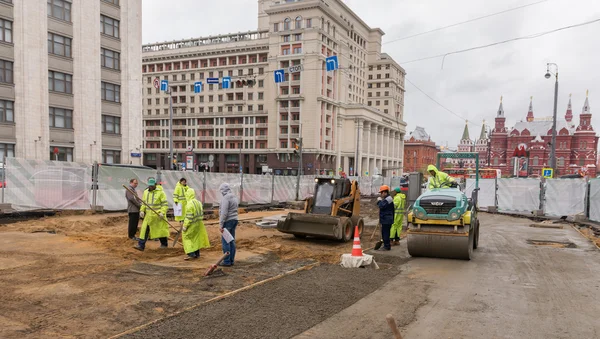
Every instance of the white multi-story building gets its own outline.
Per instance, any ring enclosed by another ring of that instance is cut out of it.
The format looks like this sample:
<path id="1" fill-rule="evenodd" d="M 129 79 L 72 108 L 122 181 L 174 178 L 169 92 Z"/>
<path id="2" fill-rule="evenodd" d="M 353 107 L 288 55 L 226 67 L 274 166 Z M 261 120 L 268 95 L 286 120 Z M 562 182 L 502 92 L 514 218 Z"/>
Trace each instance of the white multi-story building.
<path id="1" fill-rule="evenodd" d="M 173 143 L 178 162 L 185 162 L 188 156 L 193 156 L 196 165 L 206 164 L 213 155 L 213 171 L 230 172 L 261 173 L 264 165 L 271 168 L 278 174 L 297 174 L 298 158 L 294 153 L 296 138 L 303 138 L 303 174 L 321 174 L 342 171 L 352 174 L 401 172 L 405 129 L 403 114 L 405 71 L 388 55 L 380 52 L 383 33 L 379 28 L 371 28 L 340 0 L 307 0 L 285 1 L 258 0 L 258 29 L 254 31 L 147 45 L 143 46 L 144 163 L 151 166 L 169 167 L 169 96 L 154 87 L 155 79 L 168 80 L 173 101 Z M 221 84 L 207 84 L 207 78 L 221 78 L 232 77 L 233 87 L 224 90 Z M 327 72 L 325 58 L 334 55 L 338 57 L 340 69 Z M 275 84 L 273 71 L 285 68 L 285 81 Z M 203 92 L 194 94 L 194 82 L 203 82 Z M 303 70 L 290 72 L 289 67 L 300 65 Z M 243 80 L 252 80 L 252 85 L 237 84 Z"/>
<path id="2" fill-rule="evenodd" d="M 30 159 L 141 164 L 141 158 L 132 158 L 130 153 L 140 153 L 142 144 L 141 93 L 141 0 L 0 0 L 0 155 Z"/>

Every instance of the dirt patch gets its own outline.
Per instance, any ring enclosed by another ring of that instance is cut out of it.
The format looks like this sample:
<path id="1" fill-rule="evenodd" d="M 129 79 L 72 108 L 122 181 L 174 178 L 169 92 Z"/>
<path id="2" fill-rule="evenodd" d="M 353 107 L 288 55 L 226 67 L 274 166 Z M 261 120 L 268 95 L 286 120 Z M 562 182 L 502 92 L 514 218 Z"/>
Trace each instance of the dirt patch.
<path id="1" fill-rule="evenodd" d="M 598 231 L 598 229 L 587 227 L 581 227 L 583 228 L 579 228 L 579 231 L 586 237 L 594 243 L 598 247 L 600 247 L 600 231 Z"/>
<path id="2" fill-rule="evenodd" d="M 159 242 L 149 241 L 145 252 L 138 252 L 132 248 L 135 242 L 127 239 L 127 215 L 123 213 L 101 214 L 71 213 L 0 226 L 0 287 L 3 291 L 3 311 L 0 317 L 0 338 L 84 337 L 89 338 L 103 338 L 178 311 L 214 297 L 314 262 L 337 263 L 341 254 L 350 252 L 353 244 L 311 239 L 298 239 L 273 229 L 263 229 L 254 225 L 257 218 L 285 213 L 286 211 L 244 213 L 239 219 L 253 219 L 240 222 L 237 232 L 238 253 L 235 267 L 223 269 L 225 276 L 205 279 L 201 275 L 222 255 L 218 225 L 213 221 L 207 221 L 206 225 L 212 247 L 201 251 L 201 260 L 190 262 L 182 260 L 184 255 L 182 247 L 159 249 Z M 362 249 L 370 248 L 380 235 L 369 241 L 374 227 L 365 227 Z"/>
<path id="3" fill-rule="evenodd" d="M 537 246 L 544 246 L 556 248 L 575 248 L 577 247 L 574 243 L 566 241 L 560 241 L 538 240 L 534 240 L 528 239 L 526 243 Z"/>

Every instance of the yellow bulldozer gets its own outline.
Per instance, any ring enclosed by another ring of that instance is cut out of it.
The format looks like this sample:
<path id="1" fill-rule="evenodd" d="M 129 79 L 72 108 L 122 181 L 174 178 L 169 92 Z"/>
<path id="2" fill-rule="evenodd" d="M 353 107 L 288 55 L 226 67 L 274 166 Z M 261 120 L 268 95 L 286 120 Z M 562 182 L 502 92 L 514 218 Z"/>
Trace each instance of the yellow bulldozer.
<path id="1" fill-rule="evenodd" d="M 357 182 L 348 179 L 316 178 L 314 196 L 305 200 L 304 213 L 298 213 L 290 212 L 285 219 L 278 222 L 277 229 L 281 232 L 291 234 L 298 238 L 312 237 L 345 241 L 353 240 L 355 226 L 358 226 L 361 235 L 364 228 L 364 222 L 360 215 L 360 191 Z"/>

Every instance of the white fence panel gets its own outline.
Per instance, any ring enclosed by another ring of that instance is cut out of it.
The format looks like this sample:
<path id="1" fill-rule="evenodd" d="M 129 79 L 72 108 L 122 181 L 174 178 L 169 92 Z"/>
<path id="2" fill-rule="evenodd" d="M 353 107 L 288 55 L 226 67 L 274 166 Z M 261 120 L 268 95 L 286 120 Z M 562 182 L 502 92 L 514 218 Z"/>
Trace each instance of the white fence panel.
<path id="1" fill-rule="evenodd" d="M 228 183 L 231 189 L 233 194 L 239 199 L 240 180 L 240 174 L 218 173 L 206 173 L 206 182 L 205 203 L 218 204 L 221 202 L 222 194 L 219 190 L 219 188 L 222 183 Z"/>
<path id="2" fill-rule="evenodd" d="M 273 200 L 276 202 L 284 202 L 291 201 L 295 200 L 296 196 L 296 177 L 290 176 L 275 176 L 274 179 L 275 186 L 274 191 L 274 195 Z"/>
<path id="3" fill-rule="evenodd" d="M 90 197 L 92 174 L 92 166 L 83 163 L 29 160 L 13 158 L 7 158 L 5 171 L 6 179 L 4 202 L 12 204 L 13 209 L 22 211 L 40 209 L 81 210 L 89 209 L 91 204 Z"/>
<path id="4" fill-rule="evenodd" d="M 299 199 L 302 200 L 314 195 L 315 181 L 316 176 L 310 175 L 303 175 L 300 179 L 300 184 Z"/>
<path id="5" fill-rule="evenodd" d="M 590 182 L 589 208 L 589 219 L 593 221 L 600 222 L 600 179 L 591 179 Z"/>
<path id="6" fill-rule="evenodd" d="M 479 182 L 478 205 L 480 209 L 486 210 L 488 207 L 496 205 L 496 179 L 480 179 Z M 465 193 L 467 197 L 471 197 L 472 192 L 475 188 L 475 179 L 467 179 L 466 182 Z"/>
<path id="7" fill-rule="evenodd" d="M 127 210 L 127 202 L 125 198 L 125 190 L 122 185 L 129 186 L 129 181 L 134 178 L 138 180 L 139 187 L 136 190 L 140 199 L 147 186 L 147 180 L 151 177 L 156 178 L 157 171 L 153 170 L 137 169 L 119 167 L 105 166 L 99 166 L 98 175 L 98 188 L 96 205 L 103 206 L 103 209 L 108 211 L 123 210 Z"/>
<path id="8" fill-rule="evenodd" d="M 544 213 L 545 215 L 556 216 L 564 216 L 575 215 L 585 213 L 585 201 L 586 187 L 587 185 L 585 179 L 574 179 L 550 179 L 546 180 L 545 194 Z"/>
<path id="9" fill-rule="evenodd" d="M 498 180 L 498 209 L 501 211 L 517 212 L 529 214 L 533 211 L 539 209 L 540 201 L 540 179 L 520 178 L 502 178 Z"/>
<path id="10" fill-rule="evenodd" d="M 266 204 L 271 202 L 272 184 L 272 177 L 265 175 L 259 175 L 243 174 L 243 194 L 242 201 L 249 204 Z"/>

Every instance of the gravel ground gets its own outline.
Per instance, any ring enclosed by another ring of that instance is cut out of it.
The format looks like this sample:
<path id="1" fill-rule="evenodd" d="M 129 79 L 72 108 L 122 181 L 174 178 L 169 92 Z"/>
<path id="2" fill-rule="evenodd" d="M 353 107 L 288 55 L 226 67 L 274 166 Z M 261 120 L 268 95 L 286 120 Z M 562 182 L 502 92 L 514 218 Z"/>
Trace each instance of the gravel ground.
<path id="1" fill-rule="evenodd" d="M 383 257 L 377 260 L 382 269 L 345 269 L 335 265 L 324 265 L 284 277 L 275 281 L 215 302 L 209 303 L 153 324 L 135 333 L 124 336 L 123 338 L 237 338 L 290 338 L 310 328 L 344 309 L 363 297 L 373 292 L 400 272 L 398 266 L 406 260 L 390 257 Z"/>

